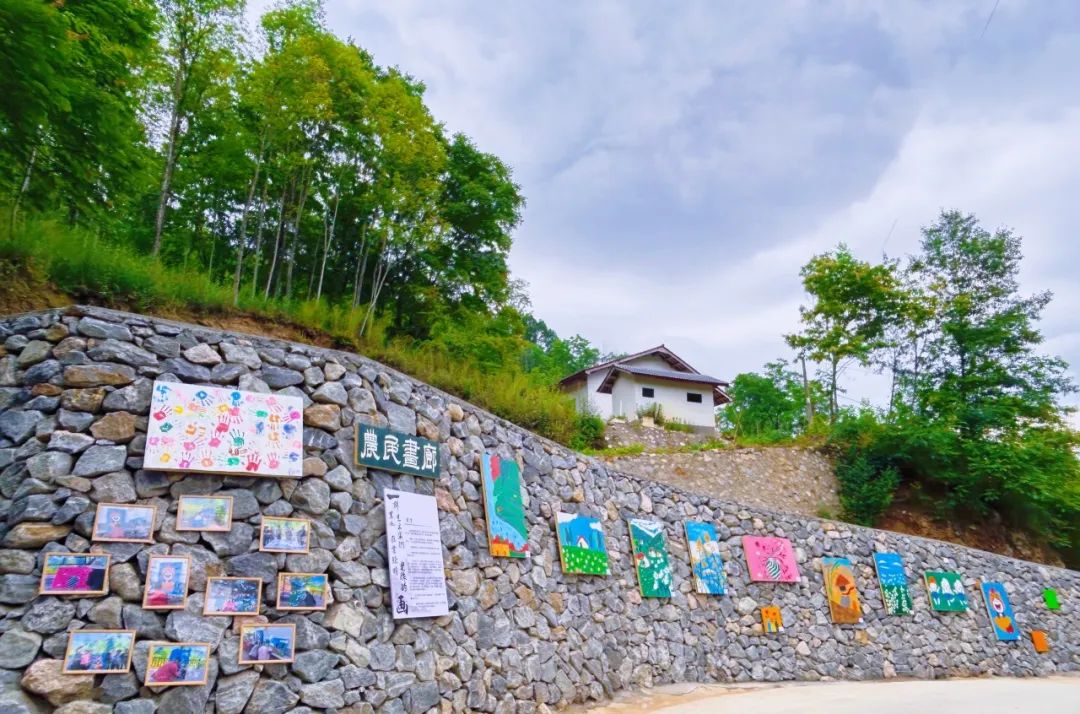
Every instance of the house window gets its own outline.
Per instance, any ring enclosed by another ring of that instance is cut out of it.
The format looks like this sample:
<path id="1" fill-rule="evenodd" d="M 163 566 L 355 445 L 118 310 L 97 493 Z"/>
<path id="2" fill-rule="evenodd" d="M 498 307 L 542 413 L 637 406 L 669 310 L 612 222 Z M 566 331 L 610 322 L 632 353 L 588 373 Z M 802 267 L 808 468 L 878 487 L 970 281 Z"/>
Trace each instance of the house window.
<path id="1" fill-rule="evenodd" d="M 702 403 L 702 395 L 699 393 L 687 393 L 687 401 L 691 403 Z"/>
<path id="2" fill-rule="evenodd" d="M 642 387 L 642 397 L 647 398 L 654 398 L 654 388 L 646 387 Z"/>

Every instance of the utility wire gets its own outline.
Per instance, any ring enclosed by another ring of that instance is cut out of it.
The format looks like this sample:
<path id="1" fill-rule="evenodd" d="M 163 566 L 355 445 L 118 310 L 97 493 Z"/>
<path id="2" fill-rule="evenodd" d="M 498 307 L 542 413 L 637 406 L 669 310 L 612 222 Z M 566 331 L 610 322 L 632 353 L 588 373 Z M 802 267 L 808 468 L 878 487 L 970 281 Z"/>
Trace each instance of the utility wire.
<path id="1" fill-rule="evenodd" d="M 979 40 L 981 40 L 985 34 L 988 27 L 994 15 L 999 4 L 1000 0 L 995 0 L 994 5 L 979 36 Z"/>

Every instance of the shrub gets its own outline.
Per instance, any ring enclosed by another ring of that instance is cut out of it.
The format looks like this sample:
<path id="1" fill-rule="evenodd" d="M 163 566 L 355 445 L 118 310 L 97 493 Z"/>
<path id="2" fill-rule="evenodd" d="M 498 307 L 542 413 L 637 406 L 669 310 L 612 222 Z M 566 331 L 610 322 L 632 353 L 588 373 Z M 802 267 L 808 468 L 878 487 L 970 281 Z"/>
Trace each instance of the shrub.
<path id="1" fill-rule="evenodd" d="M 863 454 L 858 454 L 853 458 L 839 460 L 836 466 L 836 473 L 840 488 L 840 501 L 846 518 L 856 523 L 864 525 L 873 525 L 876 521 L 889 507 L 900 481 L 899 471 L 894 466 L 883 466 L 875 464 Z"/>
<path id="2" fill-rule="evenodd" d="M 695 429 L 690 425 L 677 419 L 670 419 L 672 420 L 667 420 L 662 424 L 665 430 L 674 432 L 691 433 L 695 432 Z"/>
<path id="3" fill-rule="evenodd" d="M 602 418 L 595 414 L 587 412 L 578 413 L 575 423 L 575 432 L 568 445 L 575 450 L 592 449 L 602 449 L 605 445 L 605 424 Z"/>

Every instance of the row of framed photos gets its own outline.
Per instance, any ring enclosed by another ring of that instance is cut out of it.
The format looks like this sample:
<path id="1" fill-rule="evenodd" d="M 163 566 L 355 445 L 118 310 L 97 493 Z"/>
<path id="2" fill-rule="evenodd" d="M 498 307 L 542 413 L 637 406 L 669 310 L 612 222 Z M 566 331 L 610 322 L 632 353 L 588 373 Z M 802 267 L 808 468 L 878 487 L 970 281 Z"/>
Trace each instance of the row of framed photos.
<path id="1" fill-rule="evenodd" d="M 136 637 L 136 630 L 81 629 L 70 632 L 61 671 L 65 674 L 118 674 L 130 672 Z M 211 643 L 183 642 L 179 643 L 154 641 L 149 644 L 143 684 L 150 687 L 202 685 L 207 682 Z M 238 664 L 243 665 L 285 664 L 295 661 L 296 631 L 293 623 L 250 623 L 240 625 L 240 646 L 238 652 Z"/>

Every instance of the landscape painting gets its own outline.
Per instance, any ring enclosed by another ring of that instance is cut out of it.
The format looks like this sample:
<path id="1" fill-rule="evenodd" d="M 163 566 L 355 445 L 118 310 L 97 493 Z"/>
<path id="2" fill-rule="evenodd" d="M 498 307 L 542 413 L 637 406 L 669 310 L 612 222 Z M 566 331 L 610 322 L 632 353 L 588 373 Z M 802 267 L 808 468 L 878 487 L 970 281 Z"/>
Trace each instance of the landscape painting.
<path id="1" fill-rule="evenodd" d="M 693 521 L 686 521 L 685 527 L 696 590 L 699 594 L 716 595 L 724 595 L 726 591 L 726 578 L 723 559 L 720 554 L 717 531 L 713 524 Z"/>
<path id="2" fill-rule="evenodd" d="M 305 553 L 309 552 L 311 525 L 309 520 L 263 516 L 261 523 L 259 550 L 264 552 Z"/>
<path id="3" fill-rule="evenodd" d="M 599 519 L 577 514 L 557 512 L 556 517 L 557 538 L 563 572 L 568 574 L 609 575 L 608 554 L 606 548 L 603 530 Z"/>
<path id="4" fill-rule="evenodd" d="M 108 571 L 111 555 L 103 554 L 46 553 L 40 583 L 40 594 L 61 595 L 102 595 L 108 591 Z"/>
<path id="5" fill-rule="evenodd" d="M 925 571 L 924 580 L 929 596 L 931 607 L 934 611 L 947 612 L 966 612 L 968 608 L 968 602 L 960 574 L 948 571 Z"/>
<path id="6" fill-rule="evenodd" d="M 982 592 L 989 616 L 991 626 L 998 640 L 1005 641 L 1014 641 L 1019 639 L 1020 635 L 1019 630 L 1016 625 L 1015 616 L 1009 599 L 1003 584 L 998 582 L 984 581 L 981 585 Z"/>
<path id="7" fill-rule="evenodd" d="M 912 614 L 914 610 L 913 601 L 909 591 L 904 566 L 901 558 L 898 553 L 884 552 L 874 553 L 874 561 L 886 613 L 892 615 L 907 615 Z"/>
<path id="8" fill-rule="evenodd" d="M 522 484 L 518 465 L 515 461 L 502 458 L 495 454 L 484 453 L 482 459 L 482 486 L 490 552 L 493 556 L 519 558 L 529 557 L 528 534 L 522 491 Z"/>
<path id="9" fill-rule="evenodd" d="M 129 504 L 99 503 L 96 510 L 91 539 L 97 542 L 123 542 L 152 543 L 156 511 L 155 506 Z"/>
<path id="10" fill-rule="evenodd" d="M 794 552 L 790 542 L 787 538 L 771 537 L 743 536 L 742 541 L 751 581 L 778 582 L 793 583 L 799 581 L 800 576 Z"/>
<path id="11" fill-rule="evenodd" d="M 147 663 L 144 684 L 149 687 L 176 686 L 196 686 L 205 684 L 208 678 L 210 647 L 208 643 L 176 643 L 154 642 L 148 648 Z"/>
<path id="12" fill-rule="evenodd" d="M 847 558 L 837 557 L 823 557 L 822 565 L 827 598 L 829 604 L 832 621 L 839 624 L 854 624 L 862 621 L 862 613 L 854 574 L 851 562 Z"/>
<path id="13" fill-rule="evenodd" d="M 182 495 L 179 500 L 175 530 L 180 531 L 193 531 L 226 532 L 230 531 L 232 526 L 233 497 L 229 496 L 202 496 Z"/>
<path id="14" fill-rule="evenodd" d="M 112 674 L 129 672 L 131 665 L 131 660 L 135 639 L 135 630 L 109 630 L 84 629 L 69 632 L 62 673 Z"/>
<path id="15" fill-rule="evenodd" d="M 634 562 L 641 595 L 645 597 L 666 598 L 671 596 L 672 572 L 664 536 L 663 523 L 638 519 L 629 519 L 629 526 Z"/>
<path id="16" fill-rule="evenodd" d="M 774 634 L 780 632 L 783 628 L 783 623 L 782 614 L 780 608 L 776 606 L 762 606 L 760 609 L 763 629 L 766 634 Z"/>
<path id="17" fill-rule="evenodd" d="M 300 573 L 280 573 L 277 582 L 277 599 L 276 608 L 280 610 L 326 610 L 328 603 L 328 579 L 326 574 Z"/>
<path id="18" fill-rule="evenodd" d="M 177 556 L 155 555 L 149 558 L 144 592 L 143 609 L 183 609 L 187 600 L 191 561 L 189 556 Z"/>
<path id="19" fill-rule="evenodd" d="M 262 582 L 261 578 L 239 577 L 210 577 L 207 581 L 203 615 L 258 615 L 260 609 Z"/>
<path id="20" fill-rule="evenodd" d="M 241 627 L 240 637 L 241 641 L 238 664 L 289 663 L 295 660 L 296 624 L 246 624 Z"/>

